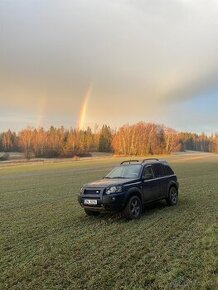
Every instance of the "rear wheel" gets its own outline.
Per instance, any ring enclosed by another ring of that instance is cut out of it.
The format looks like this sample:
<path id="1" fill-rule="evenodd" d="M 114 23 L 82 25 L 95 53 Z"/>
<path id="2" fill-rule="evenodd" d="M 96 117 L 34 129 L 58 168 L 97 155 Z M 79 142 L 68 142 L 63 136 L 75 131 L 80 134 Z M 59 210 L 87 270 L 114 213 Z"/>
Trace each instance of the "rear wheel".
<path id="1" fill-rule="evenodd" d="M 142 205 L 141 201 L 139 197 L 134 195 L 129 200 L 124 210 L 123 211 L 123 215 L 126 219 L 130 220 L 135 219 L 139 219 L 141 217 L 142 209 Z"/>
<path id="2" fill-rule="evenodd" d="M 178 200 L 178 191 L 176 187 L 175 186 L 171 186 L 173 187 L 170 187 L 167 199 L 166 198 L 167 203 L 169 206 L 173 206 L 177 204 Z"/>
<path id="3" fill-rule="evenodd" d="M 84 209 L 85 213 L 89 216 L 98 216 L 100 213 L 101 212 L 89 210 L 88 209 Z"/>

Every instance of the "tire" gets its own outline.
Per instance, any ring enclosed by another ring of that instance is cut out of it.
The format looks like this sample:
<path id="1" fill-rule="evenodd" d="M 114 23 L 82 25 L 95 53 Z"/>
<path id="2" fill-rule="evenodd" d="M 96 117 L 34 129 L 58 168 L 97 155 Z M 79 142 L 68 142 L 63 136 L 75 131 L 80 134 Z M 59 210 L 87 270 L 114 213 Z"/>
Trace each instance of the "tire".
<path id="1" fill-rule="evenodd" d="M 101 212 L 89 210 L 88 209 L 84 209 L 85 213 L 89 216 L 98 216 L 100 213 Z"/>
<path id="2" fill-rule="evenodd" d="M 139 219 L 141 217 L 142 211 L 142 203 L 139 197 L 135 195 L 131 197 L 130 198 L 127 203 L 126 206 L 123 211 L 123 216 L 128 220 Z"/>
<path id="3" fill-rule="evenodd" d="M 173 206 L 177 204 L 178 200 L 178 191 L 176 187 L 175 186 L 171 186 L 168 193 L 168 197 L 167 197 L 166 201 L 169 206 Z"/>

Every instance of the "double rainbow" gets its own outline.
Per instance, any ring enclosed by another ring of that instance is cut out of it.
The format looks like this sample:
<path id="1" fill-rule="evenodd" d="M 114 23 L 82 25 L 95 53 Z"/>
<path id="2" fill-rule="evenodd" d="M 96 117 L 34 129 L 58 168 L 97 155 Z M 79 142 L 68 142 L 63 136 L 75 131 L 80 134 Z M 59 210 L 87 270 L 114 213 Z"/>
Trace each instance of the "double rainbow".
<path id="1" fill-rule="evenodd" d="M 83 100 L 81 106 L 80 112 L 78 120 L 77 127 L 78 130 L 82 130 L 85 129 L 86 121 L 87 108 L 90 96 L 91 96 L 92 88 L 92 83 L 90 83 L 83 98 Z M 44 118 L 45 114 L 46 116 L 47 102 L 47 98 L 46 94 L 43 94 L 41 99 L 39 101 L 39 110 L 36 121 L 35 126 L 37 128 L 41 127 L 43 126 Z"/>

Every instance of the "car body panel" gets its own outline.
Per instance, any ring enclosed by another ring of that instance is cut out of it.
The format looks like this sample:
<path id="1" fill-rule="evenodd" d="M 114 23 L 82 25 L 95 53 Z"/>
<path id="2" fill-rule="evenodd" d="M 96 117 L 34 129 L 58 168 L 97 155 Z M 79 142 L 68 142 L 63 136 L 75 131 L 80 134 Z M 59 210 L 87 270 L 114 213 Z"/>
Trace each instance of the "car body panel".
<path id="1" fill-rule="evenodd" d="M 88 188 L 97 187 L 107 187 L 116 185 L 121 184 L 119 185 L 133 183 L 138 179 L 126 179 L 124 178 L 120 179 L 122 178 L 110 179 L 104 178 L 93 182 L 91 182 L 85 185 L 84 187 L 90 187 Z"/>

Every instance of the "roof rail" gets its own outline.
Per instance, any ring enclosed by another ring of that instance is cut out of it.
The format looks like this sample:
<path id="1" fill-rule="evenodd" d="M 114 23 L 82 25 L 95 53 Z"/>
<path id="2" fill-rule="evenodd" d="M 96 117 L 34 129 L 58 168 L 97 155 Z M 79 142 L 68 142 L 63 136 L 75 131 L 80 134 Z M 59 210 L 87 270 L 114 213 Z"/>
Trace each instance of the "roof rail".
<path id="1" fill-rule="evenodd" d="M 139 162 L 139 160 L 128 160 L 124 161 L 120 163 L 121 165 L 125 163 L 129 163 L 130 164 L 132 162 Z"/>
<path id="2" fill-rule="evenodd" d="M 152 160 L 159 161 L 159 159 L 157 158 L 147 158 L 143 160 L 142 163 L 146 161 Z"/>

